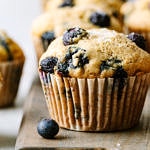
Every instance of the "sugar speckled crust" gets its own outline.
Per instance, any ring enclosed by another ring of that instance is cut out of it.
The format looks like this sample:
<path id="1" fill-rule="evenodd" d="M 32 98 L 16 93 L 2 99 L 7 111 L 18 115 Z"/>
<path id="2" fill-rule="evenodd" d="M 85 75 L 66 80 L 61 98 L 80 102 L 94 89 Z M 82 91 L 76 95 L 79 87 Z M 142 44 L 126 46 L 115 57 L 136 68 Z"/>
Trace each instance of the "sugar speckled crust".
<path id="1" fill-rule="evenodd" d="M 5 31 L 1 30 L 0 31 L 0 62 L 8 61 L 17 60 L 24 60 L 25 58 L 22 50 L 17 43 L 10 38 Z"/>
<path id="2" fill-rule="evenodd" d="M 150 0 L 137 0 L 135 1 L 130 1 L 123 4 L 121 8 L 121 12 L 124 16 L 125 19 L 124 20 L 125 25 L 132 30 L 142 31 L 146 31 L 150 32 L 150 18 L 149 20 L 150 16 Z"/>
<path id="3" fill-rule="evenodd" d="M 117 32 L 112 30 L 106 29 L 94 29 L 92 30 L 87 30 L 87 36 L 81 38 L 77 43 L 64 46 L 63 42 L 62 37 L 57 38 L 57 39 L 52 42 L 48 49 L 42 56 L 39 63 L 39 69 L 41 69 L 40 65 L 42 61 L 43 60 L 48 57 L 54 57 L 58 58 L 58 62 L 65 62 L 66 56 L 67 52 L 68 54 L 68 49 L 72 49 L 77 48 L 83 52 L 84 50 L 84 54 L 88 60 L 83 66 L 76 67 L 72 67 L 72 64 L 75 66 L 74 64 L 78 64 L 78 58 L 80 57 L 75 56 L 79 53 L 75 53 L 69 61 L 69 63 L 72 63 L 68 65 L 68 72 L 67 76 L 71 77 L 86 78 L 91 78 L 98 77 L 102 78 L 109 77 L 113 77 L 115 73 L 118 68 L 122 68 L 127 74 L 129 76 L 139 75 L 141 74 L 150 72 L 150 54 L 149 54 L 143 50 L 136 46 L 136 44 L 127 38 L 126 35 Z M 56 75 L 60 75 L 58 72 L 58 66 L 54 66 L 54 72 Z"/>

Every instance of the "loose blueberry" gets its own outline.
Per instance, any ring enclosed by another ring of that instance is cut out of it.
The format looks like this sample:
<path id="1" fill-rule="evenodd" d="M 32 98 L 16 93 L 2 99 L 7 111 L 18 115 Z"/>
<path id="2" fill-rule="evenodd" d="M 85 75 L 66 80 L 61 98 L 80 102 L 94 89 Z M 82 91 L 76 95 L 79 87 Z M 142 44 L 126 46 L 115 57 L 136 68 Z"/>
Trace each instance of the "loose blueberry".
<path id="1" fill-rule="evenodd" d="M 65 46 L 68 45 L 74 44 L 79 42 L 78 41 L 84 37 L 88 36 L 87 35 L 86 29 L 85 31 L 84 29 L 77 27 L 73 28 L 71 28 L 66 31 L 63 36 L 63 43 Z"/>
<path id="2" fill-rule="evenodd" d="M 41 37 L 42 42 L 44 50 L 46 51 L 50 43 L 55 39 L 55 35 L 53 31 L 48 31 L 44 33 L 43 33 Z"/>
<path id="3" fill-rule="evenodd" d="M 61 7 L 73 7 L 74 5 L 74 4 L 73 0 L 64 0 L 62 4 L 58 6 Z"/>
<path id="4" fill-rule="evenodd" d="M 131 32 L 133 33 L 131 33 L 126 37 L 136 43 L 136 45 L 144 50 L 145 50 L 146 46 L 146 42 L 145 44 L 146 41 L 142 35 L 137 33 Z"/>
<path id="5" fill-rule="evenodd" d="M 51 119 L 43 119 L 38 123 L 37 128 L 37 130 L 40 136 L 41 135 L 43 138 L 50 139 L 54 138 L 59 131 L 59 126 L 55 120 Z"/>
<path id="6" fill-rule="evenodd" d="M 53 57 L 49 57 L 44 59 L 43 59 L 40 64 L 41 68 L 41 70 L 46 72 L 53 73 L 54 73 L 54 67 L 56 66 L 58 59 L 59 58 Z"/>
<path id="7" fill-rule="evenodd" d="M 110 19 L 109 15 L 105 14 L 106 13 L 95 12 L 91 14 L 93 15 L 90 16 L 90 21 L 95 25 L 102 27 L 106 27 L 110 26 Z"/>

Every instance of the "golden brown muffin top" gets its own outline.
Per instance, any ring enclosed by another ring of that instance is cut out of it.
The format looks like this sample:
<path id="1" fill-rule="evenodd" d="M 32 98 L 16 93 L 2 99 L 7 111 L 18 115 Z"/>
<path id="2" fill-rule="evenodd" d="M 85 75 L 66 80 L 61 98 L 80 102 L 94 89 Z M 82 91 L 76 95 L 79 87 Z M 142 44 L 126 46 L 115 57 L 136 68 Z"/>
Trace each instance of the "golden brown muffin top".
<path id="1" fill-rule="evenodd" d="M 150 0 L 136 0 L 134 1 L 130 1 L 123 4 L 121 8 L 121 12 L 124 16 L 124 21 L 125 25 L 131 29 L 139 31 L 150 31 L 150 18 L 149 20 L 150 16 Z"/>
<path id="2" fill-rule="evenodd" d="M 150 54 L 149 54 L 140 48 L 125 35 L 112 30 L 106 29 L 99 29 L 85 30 L 78 27 L 67 30 L 64 35 L 58 38 L 51 43 L 47 50 L 42 56 L 39 62 L 39 70 L 42 70 L 46 72 L 53 73 L 57 75 L 69 77 L 88 78 L 98 77 L 102 78 L 109 77 L 119 77 L 117 76 L 123 77 L 132 76 L 150 72 Z"/>
<path id="3" fill-rule="evenodd" d="M 7 34 L 5 31 L 1 30 L 0 31 L 0 62 L 8 61 L 19 60 L 24 60 L 25 58 L 22 50 L 18 45 L 18 44 L 13 41 Z"/>

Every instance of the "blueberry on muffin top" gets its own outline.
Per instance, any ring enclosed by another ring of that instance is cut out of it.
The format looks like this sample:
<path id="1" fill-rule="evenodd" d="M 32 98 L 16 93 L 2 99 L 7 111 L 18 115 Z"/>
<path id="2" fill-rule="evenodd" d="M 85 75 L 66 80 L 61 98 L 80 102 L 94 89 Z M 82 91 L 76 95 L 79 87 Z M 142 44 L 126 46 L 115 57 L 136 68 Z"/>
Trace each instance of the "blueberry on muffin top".
<path id="1" fill-rule="evenodd" d="M 149 54 L 138 46 L 124 34 L 111 30 L 105 28 L 101 29 L 94 29 L 88 30 L 77 28 L 82 31 L 86 32 L 86 36 L 83 38 L 78 37 L 75 43 L 73 39 L 74 35 L 73 33 L 69 37 L 67 43 L 71 40 L 71 44 L 64 44 L 64 37 L 62 36 L 55 39 L 48 48 L 48 49 L 42 56 L 39 63 L 39 71 L 45 71 L 43 68 L 43 60 L 49 58 L 57 58 L 57 62 L 53 63 L 46 63 L 46 68 L 50 67 L 52 71 L 48 72 L 53 74 L 65 77 L 91 78 L 97 77 L 104 78 L 110 77 L 115 78 L 127 78 L 128 76 L 132 76 L 150 72 L 150 54 Z M 72 32 L 72 27 L 70 31 Z M 75 28 L 73 28 L 73 32 L 74 30 Z"/>

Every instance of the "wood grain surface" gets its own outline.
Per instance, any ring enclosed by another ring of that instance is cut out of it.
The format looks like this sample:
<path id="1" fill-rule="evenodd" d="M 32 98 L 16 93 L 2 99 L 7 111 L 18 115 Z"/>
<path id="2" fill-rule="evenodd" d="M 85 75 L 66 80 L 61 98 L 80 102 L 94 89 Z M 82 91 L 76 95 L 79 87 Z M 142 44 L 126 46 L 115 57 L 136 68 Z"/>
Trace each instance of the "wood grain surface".
<path id="1" fill-rule="evenodd" d="M 135 127 L 131 129 L 124 131 L 119 132 L 99 133 L 77 132 L 64 129 L 61 129 L 55 139 L 48 140 L 43 138 L 38 135 L 37 130 L 37 124 L 40 119 L 44 117 L 49 117 L 49 116 L 42 89 L 39 80 L 34 81 L 34 82 L 29 95 L 26 100 L 24 108 L 24 114 L 22 120 L 22 121 L 16 142 L 15 150 L 39 150 L 56 149 L 61 150 L 70 149 L 75 150 L 73 149 L 88 150 L 150 150 L 150 90 L 149 90 L 143 111 L 139 124 Z"/>

